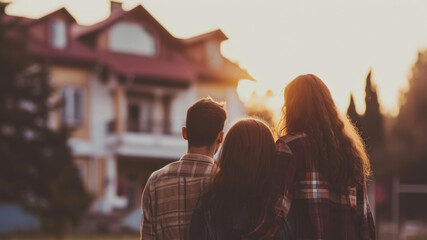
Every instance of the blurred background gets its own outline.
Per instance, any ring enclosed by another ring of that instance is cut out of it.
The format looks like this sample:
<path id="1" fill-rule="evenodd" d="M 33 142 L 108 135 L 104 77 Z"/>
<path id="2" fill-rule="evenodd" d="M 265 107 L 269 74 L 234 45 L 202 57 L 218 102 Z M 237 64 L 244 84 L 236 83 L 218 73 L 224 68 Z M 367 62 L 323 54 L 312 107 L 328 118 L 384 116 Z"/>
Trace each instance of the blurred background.
<path id="1" fill-rule="evenodd" d="M 106 0 L 0 0 L 0 239 L 138 239 L 141 213 L 140 198 L 145 183 L 152 172 L 177 159 L 186 151 L 186 143 L 180 136 L 187 108 L 198 98 L 208 96 L 227 103 L 228 118 L 226 128 L 241 117 L 255 116 L 263 119 L 274 129 L 280 117 L 284 86 L 299 74 L 315 73 L 327 84 L 341 113 L 347 114 L 359 130 L 367 146 L 374 172 L 369 182 L 369 199 L 376 221 L 379 239 L 427 239 L 427 126 L 427 37 L 425 12 L 427 3 L 423 1 L 359 1 L 351 3 L 333 0 L 276 1 L 262 2 L 257 1 L 135 0 L 112 1 Z"/>

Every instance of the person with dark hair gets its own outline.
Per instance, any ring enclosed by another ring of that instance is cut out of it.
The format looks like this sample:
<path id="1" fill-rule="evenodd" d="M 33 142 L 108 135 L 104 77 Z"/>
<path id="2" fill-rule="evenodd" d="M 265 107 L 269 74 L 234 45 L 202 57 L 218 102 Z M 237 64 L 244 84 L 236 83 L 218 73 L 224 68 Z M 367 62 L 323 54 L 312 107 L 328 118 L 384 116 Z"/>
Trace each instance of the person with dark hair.
<path id="1" fill-rule="evenodd" d="M 272 221 L 273 209 L 276 198 L 276 192 L 274 183 L 275 164 L 275 143 L 269 127 L 261 121 L 254 119 L 247 119 L 239 121 L 231 127 L 226 135 L 220 154 L 218 162 L 218 168 L 211 183 L 201 197 L 192 217 L 190 229 L 190 240 L 219 239 L 282 239 L 280 226 Z M 259 230 L 260 226 L 265 226 L 267 229 Z"/>
<path id="2" fill-rule="evenodd" d="M 325 84 L 315 75 L 310 74 L 299 76 L 286 86 L 284 96 L 285 101 L 282 110 L 281 133 L 282 137 L 276 142 L 277 166 L 276 180 L 279 191 L 279 197 L 275 209 L 276 214 L 293 223 L 296 240 L 308 240 L 345 239 L 349 240 L 376 239 L 375 226 L 368 202 L 366 187 L 367 179 L 371 172 L 370 163 L 363 143 L 355 128 L 346 117 L 341 116 L 338 112 L 329 90 Z"/>
<path id="3" fill-rule="evenodd" d="M 197 201 L 211 178 L 211 174 L 214 164 L 213 157 L 222 143 L 224 134 L 223 130 L 227 114 L 223 104 L 215 102 L 210 98 L 202 98 L 195 103 L 187 110 L 186 125 L 182 129 L 182 135 L 184 139 L 188 141 L 188 149 L 187 154 L 183 155 L 180 160 L 169 164 L 151 175 L 147 182 L 141 198 L 142 212 L 141 231 L 140 235 L 141 239 L 165 239 L 169 240 L 176 239 L 188 239 L 191 216 L 196 205 Z"/>

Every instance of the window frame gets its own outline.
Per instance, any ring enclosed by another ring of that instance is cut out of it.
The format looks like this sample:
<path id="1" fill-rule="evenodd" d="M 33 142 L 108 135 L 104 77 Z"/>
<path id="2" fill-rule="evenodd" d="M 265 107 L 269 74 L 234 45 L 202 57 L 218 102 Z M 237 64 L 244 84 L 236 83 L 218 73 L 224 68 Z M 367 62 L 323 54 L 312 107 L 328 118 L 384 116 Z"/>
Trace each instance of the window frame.
<path id="1" fill-rule="evenodd" d="M 69 127 L 79 127 L 83 125 L 85 120 L 85 92 L 83 87 L 75 86 L 62 86 L 59 92 L 62 103 L 61 112 L 61 123 Z M 76 99 L 79 98 L 80 103 L 76 105 Z M 76 97 L 75 93 L 78 93 L 80 97 Z M 75 107 L 78 106 L 80 107 Z"/>
<path id="2" fill-rule="evenodd" d="M 153 112 L 155 104 L 155 97 L 151 95 L 147 94 L 145 95 L 147 96 L 136 97 L 132 97 L 128 98 L 127 105 L 127 113 L 126 130 L 127 132 L 138 133 L 144 133 L 148 134 L 153 133 L 154 127 L 153 116 Z M 136 130 L 132 129 L 129 128 L 130 116 L 129 109 L 131 105 L 135 105 L 138 106 L 138 114 L 137 125 Z M 149 110 L 147 121 L 147 123 L 143 122 L 143 112 L 145 108 L 143 106 L 144 103 L 148 103 L 150 107 L 149 106 L 148 112 Z M 146 123 L 146 129 L 142 126 Z"/>
<path id="3" fill-rule="evenodd" d="M 141 57 L 154 58 L 159 56 L 160 48 L 160 42 L 159 37 L 156 33 L 152 27 L 144 23 L 137 22 L 131 21 L 124 21 L 116 23 L 109 28 L 107 33 L 108 35 L 108 50 L 112 52 L 124 54 L 140 56 Z M 126 50 L 121 49 L 117 49 L 117 45 L 116 47 L 114 47 L 112 42 L 113 36 L 113 32 L 114 28 L 121 24 L 126 25 L 130 25 L 137 26 L 147 33 L 152 39 L 154 45 L 153 50 L 153 54 L 149 54 L 137 52 L 138 51 L 128 49 Z"/>
<path id="4" fill-rule="evenodd" d="M 50 46 L 56 49 L 64 49 L 68 47 L 69 43 L 69 27 L 67 21 L 63 19 L 59 18 L 56 18 L 48 22 L 48 39 Z M 64 28 L 63 33 L 65 36 L 63 36 L 63 44 L 58 44 L 56 39 L 59 33 L 58 29 L 55 29 L 55 26 L 60 26 L 56 24 L 63 24 Z"/>

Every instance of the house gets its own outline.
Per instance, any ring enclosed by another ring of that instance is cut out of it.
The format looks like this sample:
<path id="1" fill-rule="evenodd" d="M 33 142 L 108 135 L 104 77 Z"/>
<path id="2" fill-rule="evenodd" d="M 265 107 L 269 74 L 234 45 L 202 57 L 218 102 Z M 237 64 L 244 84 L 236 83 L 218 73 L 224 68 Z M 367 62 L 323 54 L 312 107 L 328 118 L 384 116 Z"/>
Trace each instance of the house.
<path id="1" fill-rule="evenodd" d="M 38 60 L 47 62 L 51 81 L 55 89 L 54 100 L 62 99 L 64 104 L 61 110 L 52 113 L 50 124 L 54 129 L 64 124 L 74 129 L 69 142 L 85 186 L 96 198 L 92 208 L 94 212 L 110 213 L 114 208 L 132 209 L 138 206 L 140 197 L 146 181 L 152 172 L 170 162 L 178 159 L 186 150 L 186 143 L 181 137 L 181 129 L 185 122 L 186 109 L 198 98 L 210 96 L 218 101 L 227 101 L 228 124 L 245 115 L 245 108 L 239 99 L 236 90 L 237 85 L 240 79 L 254 80 L 247 72 L 223 56 L 220 51 L 220 44 L 228 38 L 220 29 L 187 39 L 175 38 L 145 9 L 140 5 L 129 11 L 124 11 L 119 2 L 111 2 L 111 15 L 103 21 L 89 26 L 79 25 L 71 14 L 64 8 L 60 9 L 38 19 L 8 16 L 26 27 L 29 38 L 29 50 Z"/>

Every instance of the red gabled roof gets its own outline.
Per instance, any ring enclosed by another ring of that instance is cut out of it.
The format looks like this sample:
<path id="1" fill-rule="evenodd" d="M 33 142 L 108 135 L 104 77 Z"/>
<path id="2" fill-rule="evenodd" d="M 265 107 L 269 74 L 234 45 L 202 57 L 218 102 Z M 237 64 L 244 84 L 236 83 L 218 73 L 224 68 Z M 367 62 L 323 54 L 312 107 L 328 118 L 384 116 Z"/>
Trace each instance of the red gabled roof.
<path id="1" fill-rule="evenodd" d="M 33 24 L 44 21 L 56 15 L 61 14 L 67 18 L 70 22 L 76 22 L 75 18 L 70 14 L 66 8 L 62 7 L 46 15 L 42 16 L 42 17 L 37 19 L 33 19 L 33 21 L 31 21 L 31 24 Z"/>
<path id="2" fill-rule="evenodd" d="M 61 14 L 67 18 L 70 22 L 76 22 L 75 18 L 63 7 L 39 18 L 31 18 L 19 16 L 5 15 L 4 14 L 0 20 L 4 23 L 15 21 L 22 26 L 30 26 L 37 23 L 42 22 L 46 20 L 55 15 Z"/>
<path id="3" fill-rule="evenodd" d="M 90 34 L 95 34 L 101 31 L 110 26 L 119 20 L 126 15 L 127 12 L 122 10 L 118 10 L 111 13 L 111 15 L 106 19 L 105 20 L 89 26 L 81 26 L 73 32 L 73 37 L 77 38 L 82 38 Z"/>
<path id="4" fill-rule="evenodd" d="M 14 19 L 30 27 L 34 24 L 48 19 L 53 15 L 62 14 L 68 18 L 71 23 L 71 35 L 67 47 L 63 49 L 56 49 L 45 43 L 30 37 L 29 42 L 29 48 L 32 53 L 38 56 L 45 57 L 57 60 L 61 59 L 78 63 L 86 63 L 99 64 L 107 66 L 114 71 L 120 74 L 133 76 L 137 77 L 162 79 L 173 82 L 191 82 L 201 78 L 204 79 L 222 79 L 228 81 L 237 81 L 243 78 L 253 80 L 252 76 L 242 69 L 236 64 L 224 58 L 224 66 L 217 70 L 193 62 L 181 51 L 181 47 L 190 47 L 195 44 L 212 39 L 218 39 L 221 41 L 228 39 L 226 35 L 219 29 L 190 38 L 186 39 L 182 39 L 176 38 L 167 31 L 149 12 L 140 5 L 128 11 L 120 10 L 116 10 L 106 20 L 90 26 L 84 26 L 78 25 L 72 15 L 64 8 L 59 9 L 49 14 L 38 19 L 32 19 L 10 16 L 7 17 L 1 21 L 13 21 Z M 153 58 L 130 54 L 121 53 L 110 51 L 102 51 L 95 49 L 84 42 L 80 40 L 97 34 L 117 22 L 124 17 L 129 15 L 146 21 L 159 32 L 160 36 L 169 44 L 180 47 L 169 53 L 167 58 Z"/>
<path id="5" fill-rule="evenodd" d="M 38 56 L 56 59 L 66 59 L 78 62 L 80 61 L 87 62 L 91 62 L 95 63 L 98 58 L 96 52 L 89 48 L 84 44 L 80 43 L 76 41 L 69 41 L 67 47 L 63 49 L 57 49 L 52 47 L 48 44 L 39 41 L 35 39 L 31 39 L 28 43 L 28 47 L 31 53 Z"/>
<path id="6" fill-rule="evenodd" d="M 219 29 L 212 31 L 202 34 L 189 38 L 185 39 L 181 39 L 182 42 L 187 45 L 191 45 L 206 41 L 210 39 L 216 38 L 222 41 L 227 40 L 228 40 L 228 37 Z"/>
<path id="7" fill-rule="evenodd" d="M 170 81 L 181 81 L 192 82 L 197 79 L 197 70 L 193 64 L 178 54 L 172 54 L 167 60 L 163 59 L 145 57 L 136 55 L 105 51 L 95 50 L 84 44 L 77 41 L 71 41 L 66 49 L 56 49 L 37 41 L 30 41 L 29 46 L 32 53 L 40 56 L 54 59 L 67 59 L 73 61 L 83 62 L 103 65 L 107 66 L 112 70 L 120 74 L 141 77 L 153 77 L 165 79 L 170 79 Z"/>
<path id="8" fill-rule="evenodd" d="M 23 25 L 27 25 L 32 22 L 36 20 L 34 19 L 32 19 L 23 17 L 7 15 L 3 15 L 0 20 L 1 22 L 6 24 L 10 23 L 15 22 L 20 25 L 25 26 Z"/>
<path id="9" fill-rule="evenodd" d="M 173 36 L 144 8 L 140 5 L 128 11 L 125 11 L 121 9 L 113 11 L 109 17 L 103 21 L 93 25 L 89 26 L 82 26 L 77 29 L 73 32 L 75 39 L 82 39 L 89 36 L 96 34 L 112 25 L 122 19 L 123 17 L 133 15 L 136 17 L 141 18 L 148 22 L 156 29 L 157 29 L 162 36 L 176 44 L 180 44 L 181 43 L 178 39 Z"/>
<path id="10" fill-rule="evenodd" d="M 169 60 L 162 59 L 142 57 L 126 54 L 107 52 L 99 52 L 99 61 L 108 66 L 112 69 L 120 73 L 127 75 L 143 77 L 152 77 L 166 79 L 170 79 L 171 81 L 188 82 L 193 82 L 197 80 L 197 70 L 194 65 L 178 54 L 173 54 Z"/>

